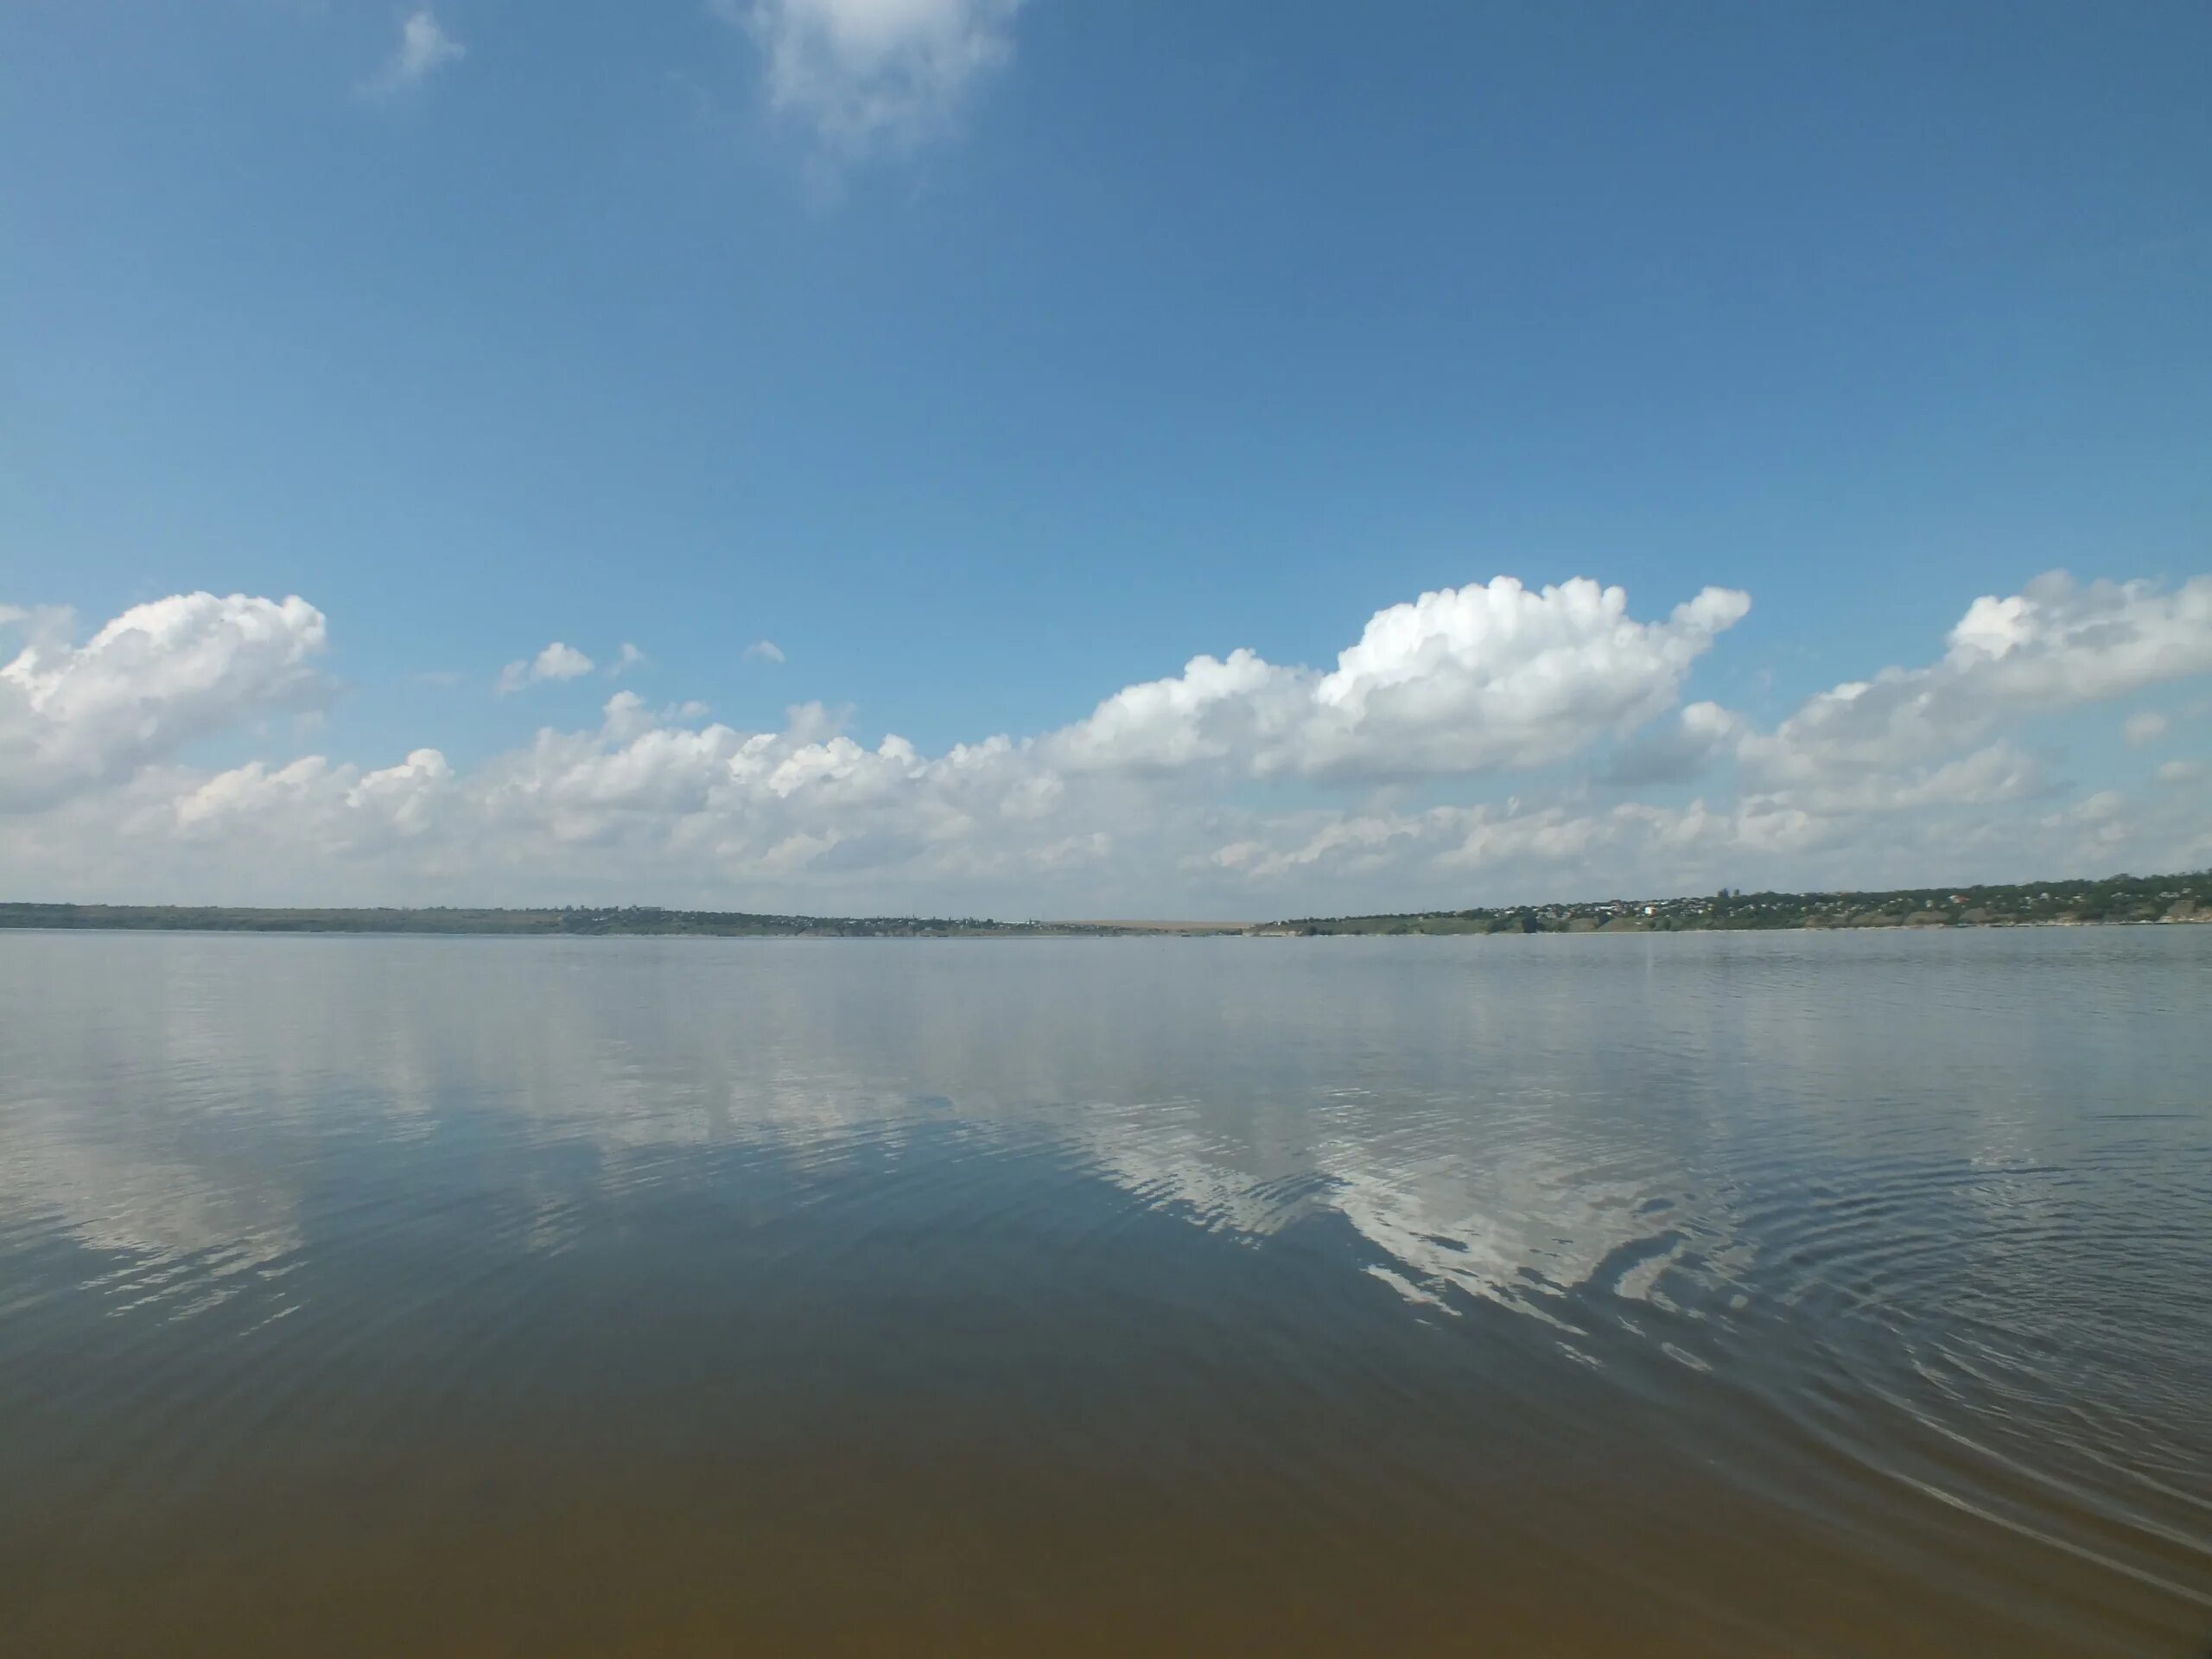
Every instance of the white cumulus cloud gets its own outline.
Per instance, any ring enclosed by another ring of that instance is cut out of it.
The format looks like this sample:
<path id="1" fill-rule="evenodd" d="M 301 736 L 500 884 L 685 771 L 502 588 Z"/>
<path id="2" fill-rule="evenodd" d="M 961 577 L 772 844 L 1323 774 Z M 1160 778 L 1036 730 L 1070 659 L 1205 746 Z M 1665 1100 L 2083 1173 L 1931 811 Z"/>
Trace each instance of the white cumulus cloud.
<path id="1" fill-rule="evenodd" d="M 1641 622 L 1629 615 L 1625 591 L 1582 578 L 1534 591 L 1503 575 L 1487 584 L 1435 591 L 1377 613 L 1331 672 L 1273 665 L 1249 651 L 1192 659 L 1180 676 L 1123 689 L 1083 721 L 1046 739 L 1048 754 L 1068 770 L 1158 772 L 1211 766 L 1257 777 L 1382 778 L 1460 774 L 1547 764 L 1645 723 L 1672 707 L 1693 664 L 1751 606 L 1744 593 L 1710 587 L 1660 621 Z"/>
<path id="2" fill-rule="evenodd" d="M 172 758 L 188 744 L 264 715 L 316 706 L 328 690 L 311 664 L 326 646 L 325 617 L 302 598 L 270 599 L 198 592 L 137 605 L 110 621 L 81 646 L 68 644 L 60 616 L 0 670 L 0 808 L 22 809 L 127 777 L 141 766 Z"/>
<path id="3" fill-rule="evenodd" d="M 534 658 L 509 663 L 502 671 L 495 683 L 495 693 L 505 697 L 537 684 L 571 680 L 592 672 L 594 662 L 582 652 L 557 640 L 545 646 Z M 632 659 L 626 658 L 617 667 L 628 667 Z"/>
<path id="4" fill-rule="evenodd" d="M 786 659 L 785 652 L 772 641 L 762 639 L 747 647 L 743 654 L 746 658 L 776 664 L 783 664 Z"/>
<path id="5" fill-rule="evenodd" d="M 1977 598 L 1951 632 L 1943 658 L 1928 668 L 1886 670 L 1871 680 L 1844 683 L 1808 700 L 1772 733 L 1747 735 L 1738 753 L 1755 782 L 1772 789 L 1885 782 L 1958 754 L 2006 723 L 2033 715 L 2125 696 L 2156 684 L 2212 671 L 2212 577 L 2197 577 L 2171 591 L 2147 582 L 2077 583 L 2062 571 L 2038 577 L 2016 596 Z"/>

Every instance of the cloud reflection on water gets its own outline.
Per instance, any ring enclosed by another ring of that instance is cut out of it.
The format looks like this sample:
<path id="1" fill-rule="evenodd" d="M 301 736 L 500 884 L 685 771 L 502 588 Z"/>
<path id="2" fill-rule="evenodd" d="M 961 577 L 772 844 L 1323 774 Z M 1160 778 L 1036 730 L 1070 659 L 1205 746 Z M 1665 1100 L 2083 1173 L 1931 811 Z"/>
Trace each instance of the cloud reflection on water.
<path id="1" fill-rule="evenodd" d="M 1513 953 L 1427 941 L 1392 949 L 1193 942 L 946 946 L 21 938 L 5 942 L 10 1004 L 35 1013 L 10 1028 L 0 1215 L 56 1215 L 87 1249 L 137 1259 L 142 1276 L 189 1259 L 207 1278 L 275 1262 L 303 1244 L 302 1192 L 345 1147 L 439 1141 L 480 1181 L 539 1192 L 528 1238 L 554 1245 L 582 1170 L 610 1186 L 677 1177 L 682 1165 L 640 1154 L 733 1147 L 823 1177 L 855 1145 L 881 1150 L 955 1123 L 970 1143 L 1046 1147 L 1151 1210 L 1259 1242 L 1321 1211 L 1343 1218 L 1378 1255 L 1365 1266 L 1415 1300 L 1459 1293 L 1560 1318 L 1568 1294 L 1593 1286 L 1638 1300 L 1689 1274 L 1701 1291 L 1745 1281 L 1761 1243 L 1735 1211 L 1755 1179 L 1791 1186 L 1808 1160 L 1883 1157 L 1898 1112 L 2015 1045 L 2006 1087 L 1961 1090 L 1922 1128 L 1916 1155 L 2018 1166 L 2041 1161 L 2065 1072 L 2041 1069 L 2031 1003 L 1977 1011 L 1982 1034 L 1961 1043 L 1956 1007 L 1887 995 L 1880 972 L 1858 972 L 1846 1000 L 1793 958 L 1751 973 L 1723 941 L 1535 942 Z M 592 1158 L 548 1167 L 548 1149 L 582 1146 Z M 1844 956 L 1859 942 L 1817 940 L 1808 948 Z"/>

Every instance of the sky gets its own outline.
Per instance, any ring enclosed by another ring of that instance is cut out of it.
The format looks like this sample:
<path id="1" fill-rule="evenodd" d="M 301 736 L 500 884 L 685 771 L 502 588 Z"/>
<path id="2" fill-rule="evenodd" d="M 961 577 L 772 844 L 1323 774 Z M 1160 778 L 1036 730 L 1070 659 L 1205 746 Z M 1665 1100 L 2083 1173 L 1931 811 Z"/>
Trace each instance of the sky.
<path id="1" fill-rule="evenodd" d="M 1237 918 L 1739 888 L 1963 884 L 2212 864 L 2212 10 L 2200 4 L 1621 5 L 1052 0 L 209 1 L 189 7 L 38 3 L 0 9 L 0 898 L 203 903 L 642 903 L 833 913 Z"/>

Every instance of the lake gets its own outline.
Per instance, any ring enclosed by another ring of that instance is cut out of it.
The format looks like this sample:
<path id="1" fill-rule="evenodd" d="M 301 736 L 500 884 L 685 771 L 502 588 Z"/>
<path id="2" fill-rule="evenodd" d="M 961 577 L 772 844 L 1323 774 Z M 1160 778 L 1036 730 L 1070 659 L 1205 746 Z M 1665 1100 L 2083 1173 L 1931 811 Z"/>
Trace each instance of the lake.
<path id="1" fill-rule="evenodd" d="M 1411 1652 L 1560 1655 L 2206 1656 L 2212 1622 L 2212 927 L 1845 933 L 1427 938 L 769 942 L 16 934 L 0 938 L 0 1651 L 29 1655 Z"/>

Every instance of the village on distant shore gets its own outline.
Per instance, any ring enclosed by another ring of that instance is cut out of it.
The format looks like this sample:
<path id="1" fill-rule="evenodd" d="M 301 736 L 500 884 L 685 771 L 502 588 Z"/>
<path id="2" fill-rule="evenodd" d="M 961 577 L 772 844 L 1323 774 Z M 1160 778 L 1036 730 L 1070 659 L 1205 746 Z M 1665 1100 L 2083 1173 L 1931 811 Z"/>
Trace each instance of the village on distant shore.
<path id="1" fill-rule="evenodd" d="M 0 903 L 0 929 L 506 935 L 545 937 L 961 938 L 1197 936 L 1302 937 L 1341 934 L 1612 933 L 1800 928 L 1908 928 L 2212 922 L 2212 869 L 2171 875 L 2035 882 L 2017 885 L 1798 893 L 1724 890 L 1709 896 L 1600 900 L 1246 923 L 1170 921 L 1005 921 L 980 918 L 843 918 L 659 908 L 569 906 L 523 909 L 433 907 L 293 908 Z"/>
<path id="2" fill-rule="evenodd" d="M 1621 932 L 1812 928 L 1956 927 L 2212 921 L 2212 870 L 2179 874 L 2035 882 L 2017 885 L 1817 893 L 1752 893 L 1724 888 L 1713 895 L 1478 908 L 1461 911 L 1289 920 L 1252 931 L 1283 934 Z"/>

